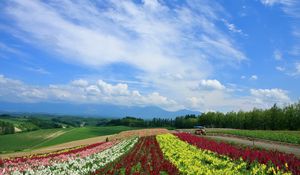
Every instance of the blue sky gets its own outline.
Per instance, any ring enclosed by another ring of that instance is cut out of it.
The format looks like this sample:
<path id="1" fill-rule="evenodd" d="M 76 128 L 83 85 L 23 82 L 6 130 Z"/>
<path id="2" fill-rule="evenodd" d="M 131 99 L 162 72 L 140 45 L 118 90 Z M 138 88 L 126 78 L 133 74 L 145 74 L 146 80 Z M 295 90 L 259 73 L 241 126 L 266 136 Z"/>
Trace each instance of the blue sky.
<path id="1" fill-rule="evenodd" d="M 284 105 L 298 101 L 300 96 L 300 2 L 296 0 L 217 0 L 199 0 L 173 1 L 165 0 L 119 1 L 115 0 L 91 1 L 52 0 L 46 1 L 28 1 L 9 0 L 0 2 L 0 101 L 16 103 L 40 103 L 111 104 L 129 106 L 157 106 L 167 110 L 191 109 L 201 111 L 214 111 L 249 110 L 254 107 L 266 108 L 275 104 Z"/>

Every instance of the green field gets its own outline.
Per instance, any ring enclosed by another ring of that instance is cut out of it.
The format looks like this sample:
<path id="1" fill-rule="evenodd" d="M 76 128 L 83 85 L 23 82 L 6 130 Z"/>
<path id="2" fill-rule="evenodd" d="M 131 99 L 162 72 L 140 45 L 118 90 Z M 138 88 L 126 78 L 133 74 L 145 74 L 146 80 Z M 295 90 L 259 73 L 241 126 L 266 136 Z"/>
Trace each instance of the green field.
<path id="1" fill-rule="evenodd" d="M 102 127 L 89 127 L 75 128 L 53 129 L 46 129 L 28 132 L 14 134 L 4 135 L 0 135 L 0 153 L 5 153 L 18 151 L 35 149 L 41 147 L 54 145 L 71 141 L 100 136 L 113 134 L 118 133 L 122 131 L 128 130 L 137 129 L 137 128 L 122 126 L 106 126 Z"/>
<path id="2" fill-rule="evenodd" d="M 210 133 L 215 133 L 228 134 L 240 136 L 255 138 L 262 139 L 270 140 L 296 144 L 300 144 L 300 131 L 281 131 L 261 130 L 249 130 L 229 129 L 207 129 L 207 132 Z"/>

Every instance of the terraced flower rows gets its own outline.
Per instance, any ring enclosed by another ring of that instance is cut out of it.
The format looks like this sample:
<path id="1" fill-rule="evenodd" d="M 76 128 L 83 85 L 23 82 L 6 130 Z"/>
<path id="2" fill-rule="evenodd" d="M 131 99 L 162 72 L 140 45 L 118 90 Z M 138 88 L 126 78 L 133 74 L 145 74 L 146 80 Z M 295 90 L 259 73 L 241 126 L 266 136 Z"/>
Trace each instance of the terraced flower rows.
<path id="1" fill-rule="evenodd" d="M 74 175 L 89 174 L 93 172 L 118 158 L 122 155 L 128 152 L 137 142 L 139 138 L 131 138 L 133 139 L 128 139 L 121 142 L 106 142 L 99 145 L 90 149 L 88 148 L 76 153 L 72 154 L 63 154 L 53 157 L 47 157 L 47 156 L 43 159 L 29 159 L 24 162 L 22 161 L 20 162 L 10 161 L 14 163 L 4 160 L 6 162 L 0 170 L 4 174 L 66 174 L 70 174 Z"/>
<path id="2" fill-rule="evenodd" d="M 159 145 L 154 136 L 146 137 L 141 138 L 135 147 L 132 151 L 117 162 L 115 162 L 95 172 L 94 174 L 145 174 L 158 175 L 162 173 L 175 175 L 178 174 L 178 170 L 176 167 L 163 157 L 163 154 L 160 149 Z"/>
<path id="3" fill-rule="evenodd" d="M 103 142 L 85 146 L 78 147 L 40 155 L 36 155 L 0 160 L 0 175 L 5 174 L 102 174 L 121 174 L 128 175 L 147 174 L 155 175 L 170 174 L 174 175 L 179 174 L 235 174 L 300 174 L 300 160 L 294 156 L 280 153 L 239 148 L 225 143 L 220 143 L 210 140 L 185 133 L 171 134 L 161 134 L 159 132 L 157 136 L 137 137 L 130 138 L 119 141 Z"/>
<path id="4" fill-rule="evenodd" d="M 280 169 L 286 171 L 290 171 L 296 174 L 300 174 L 300 160 L 291 154 L 286 154 L 278 152 L 261 150 L 255 150 L 247 148 L 246 149 L 240 148 L 227 144 L 223 142 L 219 143 L 214 141 L 205 139 L 206 138 L 197 137 L 187 133 L 177 133 L 176 136 L 182 140 L 187 142 L 201 149 L 208 150 L 216 153 L 220 155 L 228 156 L 234 160 L 238 160 L 242 158 L 245 161 L 251 163 L 255 163 L 257 162 L 263 164 L 271 164 Z"/>

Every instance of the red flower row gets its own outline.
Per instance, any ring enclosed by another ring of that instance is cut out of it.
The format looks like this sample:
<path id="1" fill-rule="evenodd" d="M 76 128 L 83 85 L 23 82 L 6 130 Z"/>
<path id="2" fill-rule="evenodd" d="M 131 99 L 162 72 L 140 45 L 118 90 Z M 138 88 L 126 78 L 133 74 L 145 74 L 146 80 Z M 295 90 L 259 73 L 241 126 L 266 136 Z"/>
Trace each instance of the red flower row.
<path id="1" fill-rule="evenodd" d="M 16 163 L 25 162 L 29 160 L 37 160 L 47 158 L 53 158 L 62 155 L 75 154 L 85 150 L 91 149 L 98 146 L 106 142 L 99 142 L 101 143 L 97 143 L 89 145 L 82 147 L 61 152 L 61 151 L 54 152 L 46 154 L 42 154 L 42 155 L 39 154 L 28 157 L 24 156 L 25 157 L 18 157 L 6 159 L 3 160 L 4 163 Z"/>
<path id="2" fill-rule="evenodd" d="M 281 169 L 290 171 L 294 174 L 300 174 L 300 160 L 296 158 L 293 154 L 286 154 L 274 151 L 258 150 L 251 149 L 247 147 L 248 148 L 242 148 L 236 147 L 226 143 L 222 142 L 219 143 L 215 141 L 206 139 L 205 138 L 186 133 L 176 133 L 175 135 L 182 140 L 187 142 L 199 148 L 209 150 L 218 153 L 218 154 L 227 156 L 235 160 L 241 158 L 245 161 L 251 163 L 255 161 L 263 164 L 267 164 L 271 162 L 272 164 Z M 285 164 L 289 165 L 287 168 Z"/>
<path id="3" fill-rule="evenodd" d="M 126 175 L 131 174 L 145 174 L 158 175 L 163 172 L 174 175 L 179 174 L 177 168 L 172 164 L 168 160 L 164 159 L 162 151 L 160 149 L 159 145 L 154 136 L 148 137 L 142 137 L 134 148 L 126 155 L 118 161 L 110 164 L 95 172 L 94 174 L 121 174 L 125 173 Z"/>

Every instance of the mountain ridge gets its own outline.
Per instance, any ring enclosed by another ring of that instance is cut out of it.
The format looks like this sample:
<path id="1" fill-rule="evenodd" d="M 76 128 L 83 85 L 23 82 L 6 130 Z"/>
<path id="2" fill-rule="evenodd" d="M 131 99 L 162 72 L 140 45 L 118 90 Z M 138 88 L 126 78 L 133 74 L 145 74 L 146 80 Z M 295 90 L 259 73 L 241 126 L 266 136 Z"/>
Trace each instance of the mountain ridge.
<path id="1" fill-rule="evenodd" d="M 105 104 L 78 104 L 56 103 L 18 103 L 0 102 L 0 113 L 34 113 L 63 115 L 67 115 L 97 117 L 102 117 L 119 118 L 127 116 L 132 116 L 141 118 L 145 119 L 156 118 L 160 117 L 161 118 L 175 118 L 175 117 L 189 114 L 193 114 L 198 115 L 202 112 L 189 110 L 185 109 L 176 111 L 168 111 L 163 109 L 156 106 L 147 106 L 143 107 L 133 106 L 125 106 Z"/>

